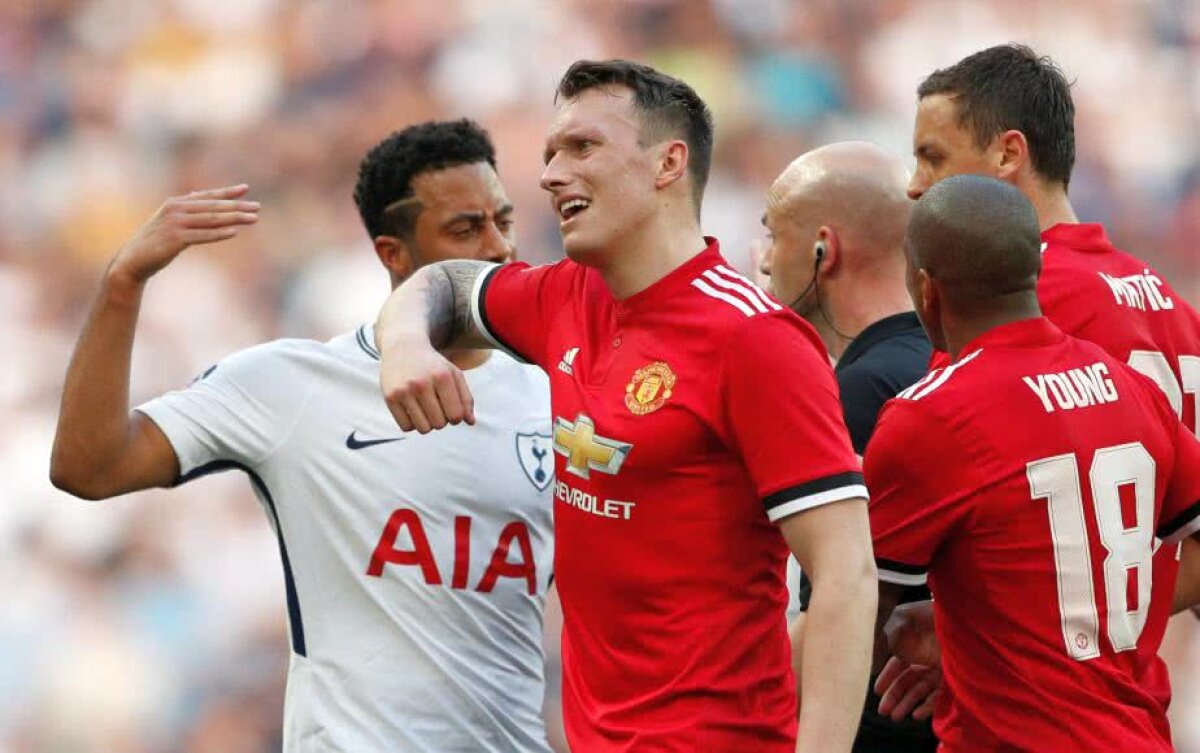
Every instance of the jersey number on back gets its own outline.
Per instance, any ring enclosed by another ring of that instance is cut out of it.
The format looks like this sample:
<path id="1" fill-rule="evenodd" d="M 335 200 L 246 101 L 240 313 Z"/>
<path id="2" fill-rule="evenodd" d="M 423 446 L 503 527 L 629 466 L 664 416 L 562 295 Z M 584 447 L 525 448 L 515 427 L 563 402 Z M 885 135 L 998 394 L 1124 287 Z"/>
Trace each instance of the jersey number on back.
<path id="1" fill-rule="evenodd" d="M 1116 652 L 1134 649 L 1146 622 L 1150 604 L 1154 540 L 1155 460 L 1140 442 L 1098 449 L 1090 467 L 1089 482 L 1100 542 L 1106 553 L 1102 563 L 1108 638 Z M 1057 579 L 1057 591 L 1063 637 L 1068 655 L 1079 661 L 1099 656 L 1099 617 L 1092 573 L 1093 564 L 1088 537 L 1078 461 L 1074 452 L 1027 463 L 1027 476 L 1033 498 L 1047 500 Z M 1123 511 L 1122 490 L 1126 492 L 1129 516 Z"/>
<path id="2" fill-rule="evenodd" d="M 1155 381 L 1166 395 L 1172 408 L 1179 417 L 1186 421 L 1184 413 L 1186 395 L 1191 395 L 1193 404 L 1192 424 L 1189 428 L 1200 437 L 1200 403 L 1197 398 L 1200 393 L 1200 357 L 1185 355 L 1179 356 L 1179 379 L 1171 368 L 1167 358 L 1162 352 L 1134 350 L 1129 354 L 1128 365 L 1133 369 Z"/>

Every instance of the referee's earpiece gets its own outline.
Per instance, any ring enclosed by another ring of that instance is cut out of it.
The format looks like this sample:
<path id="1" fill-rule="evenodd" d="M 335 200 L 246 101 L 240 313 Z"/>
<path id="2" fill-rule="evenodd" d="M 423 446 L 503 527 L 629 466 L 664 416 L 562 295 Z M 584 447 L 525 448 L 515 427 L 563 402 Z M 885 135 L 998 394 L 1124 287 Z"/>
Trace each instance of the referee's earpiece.
<path id="1" fill-rule="evenodd" d="M 824 257 L 826 250 L 826 245 L 824 241 L 817 241 L 814 245 L 814 250 L 816 262 L 819 263 Z"/>

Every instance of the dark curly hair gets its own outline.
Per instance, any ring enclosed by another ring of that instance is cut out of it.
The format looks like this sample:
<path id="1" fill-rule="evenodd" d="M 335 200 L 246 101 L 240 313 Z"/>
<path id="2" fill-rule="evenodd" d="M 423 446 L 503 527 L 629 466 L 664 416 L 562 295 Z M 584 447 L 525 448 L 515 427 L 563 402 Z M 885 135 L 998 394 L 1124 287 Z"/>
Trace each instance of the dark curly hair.
<path id="1" fill-rule="evenodd" d="M 1025 135 L 1034 171 L 1047 179 L 1068 187 L 1075 159 L 1074 109 L 1069 82 L 1054 61 L 1021 44 L 1006 44 L 985 49 L 931 74 L 920 84 L 917 91 L 919 100 L 938 93 L 949 96 L 958 106 L 958 125 L 972 133 L 976 146 L 983 148 L 997 136 L 1008 130 L 1017 130 Z"/>
<path id="2" fill-rule="evenodd" d="M 419 209 L 386 211 L 394 202 L 413 196 L 412 182 L 414 178 L 423 173 L 461 165 L 485 162 L 496 169 L 495 149 L 487 132 L 473 120 L 463 119 L 454 121 L 433 121 L 414 125 L 393 133 L 370 150 L 360 164 L 354 197 L 362 222 L 372 238 L 386 234 L 411 239 Z"/>
<path id="3" fill-rule="evenodd" d="M 698 216 L 711 164 L 714 135 L 713 116 L 703 99 L 686 83 L 648 66 L 625 60 L 616 59 L 604 61 L 580 60 L 571 65 L 559 82 L 555 98 L 571 100 L 590 89 L 609 86 L 622 86 L 631 90 L 635 109 L 641 119 L 641 138 L 643 146 L 667 138 L 680 138 L 687 144 L 689 156 L 688 169 L 692 176 L 692 196 L 695 209 Z"/>

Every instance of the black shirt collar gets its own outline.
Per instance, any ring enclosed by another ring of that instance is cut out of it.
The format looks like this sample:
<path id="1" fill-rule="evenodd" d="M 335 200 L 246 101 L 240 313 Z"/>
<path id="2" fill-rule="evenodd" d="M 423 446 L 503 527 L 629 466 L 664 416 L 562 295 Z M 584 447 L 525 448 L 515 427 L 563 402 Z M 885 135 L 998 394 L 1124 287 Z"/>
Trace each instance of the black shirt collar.
<path id="1" fill-rule="evenodd" d="M 867 352 L 873 346 L 896 335 L 908 332 L 914 329 L 919 332 L 923 331 L 920 322 L 914 311 L 910 311 L 889 316 L 875 322 L 868 326 L 856 337 L 849 344 L 837 363 L 836 370 L 849 366 Z"/>

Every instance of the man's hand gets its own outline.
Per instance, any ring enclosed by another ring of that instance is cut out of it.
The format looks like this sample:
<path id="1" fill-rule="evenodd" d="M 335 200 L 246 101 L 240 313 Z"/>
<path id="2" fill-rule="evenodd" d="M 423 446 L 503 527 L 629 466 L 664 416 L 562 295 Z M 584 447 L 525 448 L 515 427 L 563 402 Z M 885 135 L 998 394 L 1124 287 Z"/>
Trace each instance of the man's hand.
<path id="1" fill-rule="evenodd" d="M 138 285 L 143 284 L 191 245 L 219 242 L 237 236 L 239 226 L 257 223 L 260 203 L 240 199 L 248 192 L 248 186 L 242 185 L 199 191 L 168 199 L 119 251 L 112 261 L 109 273 Z"/>
<path id="2" fill-rule="evenodd" d="M 891 657 L 877 679 L 874 688 L 876 694 L 880 695 L 879 713 L 898 723 L 910 714 L 916 721 L 931 718 L 940 695 L 943 679 L 941 668 L 910 664 L 902 659 Z"/>
<path id="3" fill-rule="evenodd" d="M 891 654 L 911 664 L 935 667 L 940 666 L 940 650 L 934 626 L 934 615 L 932 601 L 927 600 L 897 605 L 884 626 L 884 631 Z"/>
<path id="4" fill-rule="evenodd" d="M 474 426 L 473 398 L 462 372 L 427 343 L 413 343 L 384 349 L 380 373 L 380 384 L 387 405 L 401 429 L 405 431 L 415 430 L 422 434 L 464 421 Z"/>
<path id="5" fill-rule="evenodd" d="M 921 720 L 931 717 L 942 687 L 943 677 L 940 667 L 940 649 L 935 632 L 933 604 L 928 600 L 897 605 L 883 628 L 891 656 L 876 681 L 873 689 L 881 698 L 878 712 L 899 722 L 911 713 L 914 719 Z"/>

